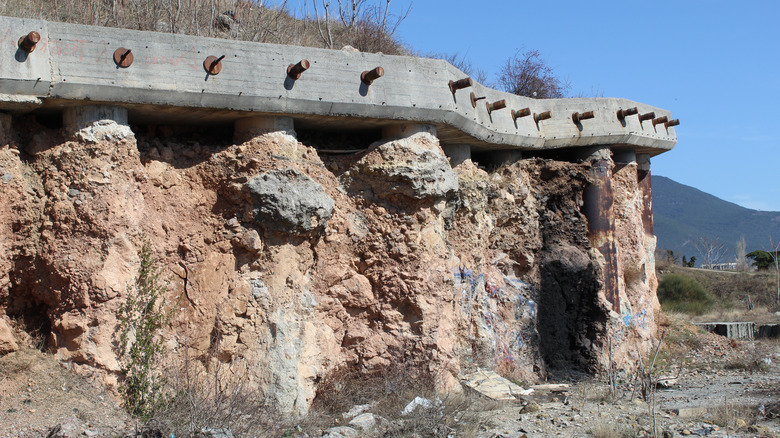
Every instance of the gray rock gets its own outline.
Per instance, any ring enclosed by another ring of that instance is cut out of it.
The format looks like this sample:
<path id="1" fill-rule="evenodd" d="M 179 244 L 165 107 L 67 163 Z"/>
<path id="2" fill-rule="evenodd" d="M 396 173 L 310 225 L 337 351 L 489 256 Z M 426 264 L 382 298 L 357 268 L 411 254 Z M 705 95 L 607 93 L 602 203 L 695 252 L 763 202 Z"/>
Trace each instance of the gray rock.
<path id="1" fill-rule="evenodd" d="M 349 422 L 349 425 L 354 428 L 367 432 L 371 430 L 376 426 L 377 420 L 372 413 L 364 413 L 357 416 Z"/>
<path id="2" fill-rule="evenodd" d="M 447 158 L 439 148 L 434 137 L 427 134 L 419 134 L 411 137 L 387 142 L 379 145 L 365 156 L 350 170 L 349 175 L 356 181 L 370 187 L 377 197 L 385 198 L 391 195 L 402 195 L 415 199 L 433 199 L 445 197 L 458 191 L 458 177 L 450 166 Z"/>
<path id="3" fill-rule="evenodd" d="M 322 436 L 324 438 L 355 438 L 359 436 L 359 432 L 353 428 L 342 426 L 338 426 L 340 427 L 335 427 L 325 430 Z"/>
<path id="4" fill-rule="evenodd" d="M 75 189 L 71 188 L 70 190 L 69 188 L 68 195 L 70 197 L 77 197 L 79 196 L 81 192 L 77 189 Z"/>
<path id="5" fill-rule="evenodd" d="M 255 214 L 257 223 L 262 226 L 289 234 L 304 234 L 323 230 L 332 214 L 335 202 L 325 191 L 322 186 L 307 176 L 292 168 L 286 168 L 271 171 L 258 176 L 246 183 L 246 188 L 256 203 Z"/>

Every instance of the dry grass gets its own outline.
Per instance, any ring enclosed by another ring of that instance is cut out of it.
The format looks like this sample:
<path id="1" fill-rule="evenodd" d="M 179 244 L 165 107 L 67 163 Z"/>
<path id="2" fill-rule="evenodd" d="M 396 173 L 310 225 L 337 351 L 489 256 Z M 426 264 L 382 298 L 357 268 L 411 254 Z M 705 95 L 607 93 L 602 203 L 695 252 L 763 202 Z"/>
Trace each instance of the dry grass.
<path id="1" fill-rule="evenodd" d="M 491 401 L 477 394 L 467 391 L 448 394 L 436 394 L 433 379 L 413 366 L 406 367 L 387 369 L 368 375 L 345 371 L 334 373 L 320 385 L 309 416 L 301 425 L 302 430 L 311 434 L 335 425 L 334 420 L 344 426 L 350 421 L 341 415 L 357 405 L 368 404 L 372 407 L 367 411 L 386 420 L 381 432 L 382 437 L 405 437 L 412 436 L 445 437 L 451 436 L 472 437 L 491 424 L 490 416 L 484 413 L 500 408 L 503 404 Z M 416 397 L 422 397 L 432 401 L 432 407 L 417 407 L 412 413 L 404 415 L 401 411 Z"/>
<path id="2" fill-rule="evenodd" d="M 362 51 L 395 54 L 409 53 L 402 43 L 393 35 L 397 23 L 405 17 L 393 17 L 385 18 L 379 2 L 360 2 L 354 23 L 348 26 L 333 18 L 329 23 L 329 36 L 319 33 L 317 22 L 321 23 L 311 10 L 292 11 L 284 0 L 271 2 L 262 0 L 9 0 L 0 3 L 0 15 L 43 19 L 53 21 L 164 32 L 250 41 L 339 49 L 345 45 L 350 45 Z"/>
<path id="3" fill-rule="evenodd" d="M 708 420 L 713 423 L 721 427 L 738 427 L 737 420 L 743 420 L 748 425 L 755 423 L 758 416 L 758 407 L 727 402 L 721 405 L 708 409 Z"/>
<path id="4" fill-rule="evenodd" d="M 596 438 L 632 438 L 636 436 L 637 431 L 631 427 L 603 422 L 599 422 L 588 431 L 590 435 Z"/>

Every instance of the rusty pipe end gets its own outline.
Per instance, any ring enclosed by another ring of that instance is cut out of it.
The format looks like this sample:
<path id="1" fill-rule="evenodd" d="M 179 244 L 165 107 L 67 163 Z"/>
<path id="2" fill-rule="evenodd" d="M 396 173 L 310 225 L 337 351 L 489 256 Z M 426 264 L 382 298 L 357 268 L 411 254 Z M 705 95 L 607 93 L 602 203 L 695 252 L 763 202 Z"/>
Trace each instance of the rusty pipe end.
<path id="1" fill-rule="evenodd" d="M 519 118 L 525 117 L 531 114 L 530 108 L 523 108 L 525 109 L 517 110 L 518 111 L 513 110 L 511 111 L 511 115 L 514 121 L 515 121 Z"/>
<path id="2" fill-rule="evenodd" d="M 621 109 L 617 111 L 617 118 L 622 121 L 623 120 L 628 116 L 638 114 L 638 109 L 637 107 L 633 107 L 631 108 L 625 109 Z"/>
<path id="3" fill-rule="evenodd" d="M 648 112 L 650 113 L 643 114 L 638 117 L 640 122 L 642 122 L 646 120 L 650 120 L 656 117 L 654 112 Z"/>
<path id="4" fill-rule="evenodd" d="M 655 126 L 659 124 L 666 123 L 668 120 L 667 116 L 661 116 L 663 117 L 654 118 L 652 122 L 653 126 Z"/>
<path id="5" fill-rule="evenodd" d="M 536 123 L 539 123 L 540 121 L 550 119 L 552 116 L 551 111 L 544 111 L 546 112 L 539 113 L 535 113 L 533 117 Z"/>
<path id="6" fill-rule="evenodd" d="M 35 31 L 31 31 L 26 35 L 20 38 L 18 42 L 18 47 L 27 53 L 31 53 L 34 51 L 37 44 L 40 40 L 40 34 Z"/>
<path id="7" fill-rule="evenodd" d="M 116 65 L 121 68 L 127 68 L 132 65 L 134 58 L 131 49 L 120 47 L 114 51 L 113 58 Z"/>
<path id="8" fill-rule="evenodd" d="M 384 74 L 384 69 L 380 66 L 371 70 L 362 72 L 361 75 L 361 80 L 364 84 L 368 86 L 372 85 L 373 81 L 383 76 Z"/>
<path id="9" fill-rule="evenodd" d="M 678 126 L 680 123 L 679 119 L 674 119 L 664 123 L 665 128 L 667 128 L 668 130 L 669 127 Z"/>
<path id="10" fill-rule="evenodd" d="M 500 100 L 492 103 L 487 103 L 486 101 L 486 106 L 489 114 L 493 112 L 494 111 L 506 108 L 506 100 Z"/>
<path id="11" fill-rule="evenodd" d="M 473 80 L 469 77 L 455 81 L 450 80 L 448 85 L 449 85 L 450 92 L 454 94 L 457 90 L 473 86 Z"/>
<path id="12" fill-rule="evenodd" d="M 576 124 L 583 120 L 591 119 L 595 117 L 594 112 L 595 111 L 586 111 L 588 112 L 581 113 L 577 112 L 573 113 L 571 117 L 573 122 Z"/>
<path id="13" fill-rule="evenodd" d="M 287 69 L 287 73 L 290 78 L 295 80 L 300 79 L 302 73 L 310 68 L 310 63 L 307 59 L 303 59 L 296 64 L 290 64 Z"/>
<path id="14" fill-rule="evenodd" d="M 209 56 L 203 61 L 203 66 L 207 73 L 211 75 L 216 75 L 220 73 L 222 68 L 221 60 L 224 59 L 225 55 L 221 56 L 223 57 L 218 58 L 214 56 Z"/>

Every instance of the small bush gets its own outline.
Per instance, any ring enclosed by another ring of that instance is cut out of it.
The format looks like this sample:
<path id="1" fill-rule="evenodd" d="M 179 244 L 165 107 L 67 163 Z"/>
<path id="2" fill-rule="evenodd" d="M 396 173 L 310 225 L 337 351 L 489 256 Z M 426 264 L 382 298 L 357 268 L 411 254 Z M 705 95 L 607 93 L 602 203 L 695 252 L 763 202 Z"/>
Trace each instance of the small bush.
<path id="1" fill-rule="evenodd" d="M 135 287 L 129 287 L 127 300 L 120 310 L 120 362 L 123 379 L 120 388 L 126 407 L 130 413 L 143 419 L 149 419 L 164 401 L 163 392 L 164 383 L 161 377 L 158 362 L 166 351 L 161 332 L 168 320 L 163 296 L 167 287 L 160 282 L 160 271 L 149 244 L 145 242 L 139 254 L 141 265 Z"/>
<path id="2" fill-rule="evenodd" d="M 711 309 L 714 303 L 714 299 L 695 279 L 677 274 L 671 274 L 664 277 L 658 287 L 658 297 L 665 311 L 678 312 L 697 315 L 703 314 Z"/>

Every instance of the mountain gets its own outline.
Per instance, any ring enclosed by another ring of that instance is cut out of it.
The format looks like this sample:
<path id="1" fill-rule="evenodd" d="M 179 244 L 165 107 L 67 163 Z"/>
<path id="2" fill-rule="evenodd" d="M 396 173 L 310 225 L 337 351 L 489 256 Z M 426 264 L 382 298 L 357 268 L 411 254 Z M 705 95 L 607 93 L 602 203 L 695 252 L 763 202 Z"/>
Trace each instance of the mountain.
<path id="1" fill-rule="evenodd" d="M 780 212 L 771 212 L 752 210 L 718 198 L 692 187 L 681 184 L 662 176 L 652 175 L 653 192 L 654 230 L 658 239 L 657 248 L 673 250 L 677 254 L 681 254 L 689 257 L 694 255 L 701 261 L 701 256 L 693 245 L 687 242 L 700 236 L 705 236 L 710 239 L 718 238 L 727 245 L 732 255 L 727 258 L 732 259 L 736 242 L 744 235 L 748 252 L 759 249 L 768 249 L 770 234 L 775 240 L 780 239 Z"/>

